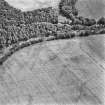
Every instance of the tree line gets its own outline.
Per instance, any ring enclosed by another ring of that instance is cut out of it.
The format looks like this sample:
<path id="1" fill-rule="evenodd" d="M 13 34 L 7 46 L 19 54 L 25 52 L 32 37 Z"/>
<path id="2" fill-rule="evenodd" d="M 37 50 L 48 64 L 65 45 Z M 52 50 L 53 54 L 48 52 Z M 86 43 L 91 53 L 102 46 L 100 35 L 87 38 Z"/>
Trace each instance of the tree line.
<path id="1" fill-rule="evenodd" d="M 78 16 L 78 12 L 75 7 L 75 4 L 77 0 L 61 0 L 60 4 L 59 5 L 59 11 L 62 15 L 67 17 L 70 20 L 72 20 L 71 24 L 69 21 L 68 21 L 63 24 L 58 24 L 58 12 L 57 10 L 52 8 L 53 7 L 39 9 L 31 11 L 26 12 L 22 12 L 22 11 L 12 7 L 6 2 L 4 0 L 0 0 L 0 48 L 8 47 L 9 46 L 20 41 L 24 41 L 30 39 L 30 38 L 43 37 L 55 36 L 57 38 L 73 37 L 78 36 L 86 36 L 91 34 L 100 33 L 105 33 L 104 27 L 105 25 L 105 18 L 103 17 L 102 17 L 98 20 L 85 18 L 81 16 Z M 75 31 L 79 31 L 80 32 L 76 34 Z M 100 26 L 97 26 L 98 25 Z"/>

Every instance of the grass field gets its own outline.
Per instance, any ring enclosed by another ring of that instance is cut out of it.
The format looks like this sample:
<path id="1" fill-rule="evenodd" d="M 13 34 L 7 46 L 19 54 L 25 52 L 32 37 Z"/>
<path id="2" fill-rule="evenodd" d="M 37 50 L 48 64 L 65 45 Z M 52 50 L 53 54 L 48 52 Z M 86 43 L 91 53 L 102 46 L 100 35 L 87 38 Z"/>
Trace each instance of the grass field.
<path id="1" fill-rule="evenodd" d="M 103 40 L 105 38 L 103 34 L 99 36 L 92 36 L 85 38 L 80 38 L 82 39 L 77 38 L 70 40 L 64 40 L 45 42 L 40 43 L 23 49 L 13 54 L 0 68 L 0 105 L 23 105 L 46 104 L 58 104 L 58 103 L 74 105 L 104 105 L 104 79 L 105 73 L 104 75 L 105 65 L 104 66 L 105 58 L 101 57 L 105 55 L 101 54 L 104 53 L 103 49 L 104 45 Z M 97 43 L 94 42 L 97 41 Z"/>

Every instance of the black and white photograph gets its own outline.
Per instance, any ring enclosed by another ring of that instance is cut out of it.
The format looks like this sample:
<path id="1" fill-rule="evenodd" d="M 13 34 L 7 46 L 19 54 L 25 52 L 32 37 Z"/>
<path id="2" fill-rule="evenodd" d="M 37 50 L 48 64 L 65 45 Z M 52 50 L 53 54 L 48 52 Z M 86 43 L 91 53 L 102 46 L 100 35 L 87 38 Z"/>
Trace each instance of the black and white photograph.
<path id="1" fill-rule="evenodd" d="M 105 42 L 105 0 L 0 0 L 0 105 L 105 105 Z"/>

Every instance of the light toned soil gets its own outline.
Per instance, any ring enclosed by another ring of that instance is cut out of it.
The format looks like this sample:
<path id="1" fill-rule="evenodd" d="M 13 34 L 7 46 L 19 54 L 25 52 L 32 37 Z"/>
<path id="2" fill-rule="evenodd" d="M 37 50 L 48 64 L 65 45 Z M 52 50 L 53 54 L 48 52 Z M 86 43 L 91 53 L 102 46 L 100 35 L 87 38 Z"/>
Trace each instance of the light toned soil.
<path id="1" fill-rule="evenodd" d="M 60 0 L 4 0 L 6 1 L 12 6 L 16 8 L 21 9 L 23 11 L 29 11 L 42 8 L 52 7 L 57 8 L 58 6 L 58 2 L 59 4 Z"/>
<path id="2" fill-rule="evenodd" d="M 105 0 L 78 0 L 77 4 L 76 5 L 76 6 L 79 11 L 79 15 L 84 16 L 82 17 L 94 18 L 98 19 L 99 18 L 102 16 L 105 16 Z"/>
<path id="3" fill-rule="evenodd" d="M 0 67 L 0 105 L 24 105 L 45 104 L 58 104 L 63 103 L 61 104 L 78 105 L 104 105 L 104 81 L 105 71 L 104 73 L 105 68 L 104 64 L 105 58 L 101 57 L 104 56 L 104 43 L 103 39 L 105 38 L 103 34 L 99 36 L 94 36 L 86 38 L 68 40 L 64 40 L 45 42 L 28 47 L 21 50 L 15 53 L 1 66 Z"/>

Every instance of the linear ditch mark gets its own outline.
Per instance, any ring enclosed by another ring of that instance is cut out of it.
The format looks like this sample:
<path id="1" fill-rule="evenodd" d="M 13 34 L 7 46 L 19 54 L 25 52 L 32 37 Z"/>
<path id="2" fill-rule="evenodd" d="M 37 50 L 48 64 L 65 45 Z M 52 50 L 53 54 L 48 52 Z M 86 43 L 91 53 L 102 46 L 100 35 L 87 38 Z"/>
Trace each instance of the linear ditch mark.
<path id="1" fill-rule="evenodd" d="M 90 58 L 95 65 L 102 69 L 101 72 L 104 72 L 103 69 L 104 71 L 104 67 L 99 64 L 98 65 L 98 61 L 94 59 L 91 55 L 82 48 L 82 47 L 80 43 L 80 49 Z"/>
<path id="2" fill-rule="evenodd" d="M 74 72 L 70 70 L 70 67 L 66 66 L 66 70 L 67 68 L 71 74 L 72 73 L 73 76 L 74 74 L 74 78 L 75 76 L 77 80 L 81 82 L 81 84 L 82 85 L 78 86 L 80 94 L 77 98 L 76 100 L 79 101 L 79 100 L 82 96 L 84 92 L 84 89 L 87 89 L 91 95 L 92 96 L 97 100 L 97 102 L 101 104 L 102 103 L 98 96 L 95 95 L 91 90 L 91 89 L 86 86 L 87 82 L 91 80 L 90 79 L 85 81 L 84 83 Z M 66 64 L 65 60 L 62 59 L 58 56 L 57 56 L 59 60 L 60 60 L 62 64 Z M 55 54 L 54 52 L 49 49 L 48 50 Z"/>
<path id="3" fill-rule="evenodd" d="M 15 50 L 12 51 L 12 53 L 10 53 L 3 57 L 7 57 L 4 59 L 5 62 L 8 58 L 10 56 L 17 51 L 20 50 L 20 49 L 31 45 L 30 43 L 31 43 L 32 40 L 32 44 L 37 44 L 37 43 L 40 43 L 45 41 L 57 40 L 61 38 L 49 37 L 49 38 L 37 38 L 37 39 L 34 39 L 29 41 L 24 42 L 23 45 L 22 44 L 19 44 L 16 46 L 14 45 L 14 48 Z M 90 91 L 90 93 L 92 94 L 92 96 L 94 96 L 98 100 L 99 103 L 101 103 L 100 100 L 97 96 L 95 96 L 95 94 L 92 93 L 90 89 L 88 89 L 88 87 L 85 87 L 87 89 Z M 71 39 L 67 37 L 67 38 L 64 39 Z M 61 60 L 64 63 L 64 61 Z M 13 49 L 13 46 L 12 49 Z M 2 63 L 4 63 L 2 62 Z M 50 50 L 50 49 L 49 49 Z M 11 51 L 11 50 L 10 50 Z M 69 69 L 69 68 L 68 68 Z M 71 71 L 70 71 L 71 72 Z M 74 74 L 75 75 L 75 74 Z M 86 82 L 87 83 L 87 82 Z M 84 87 L 84 86 L 83 86 Z"/>

